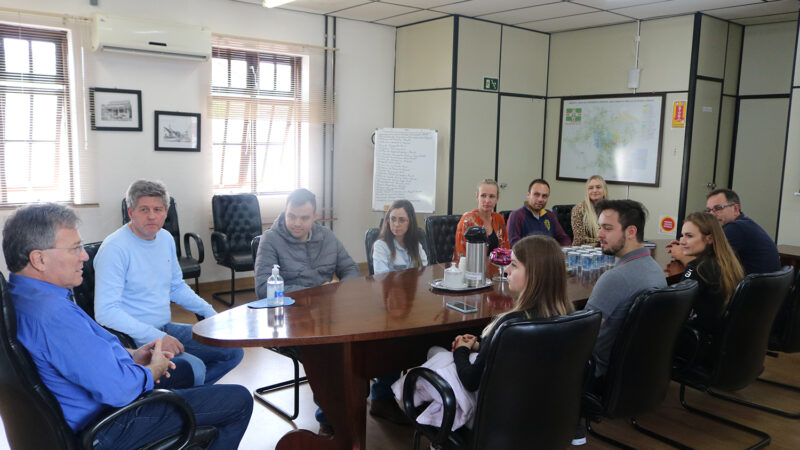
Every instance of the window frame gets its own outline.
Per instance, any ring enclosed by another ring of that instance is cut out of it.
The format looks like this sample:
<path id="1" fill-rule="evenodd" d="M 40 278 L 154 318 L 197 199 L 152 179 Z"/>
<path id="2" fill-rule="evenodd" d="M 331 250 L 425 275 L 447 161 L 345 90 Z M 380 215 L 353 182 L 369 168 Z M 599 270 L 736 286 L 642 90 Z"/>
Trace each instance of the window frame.
<path id="1" fill-rule="evenodd" d="M 44 192 L 56 189 L 65 176 L 67 184 L 66 198 L 59 198 L 55 201 L 73 203 L 75 198 L 74 146 L 75 138 L 71 132 L 74 119 L 70 105 L 72 92 L 69 66 L 69 31 L 38 27 L 30 25 L 12 25 L 0 22 L 0 162 L 2 169 L 0 173 L 0 207 L 7 207 L 27 203 L 38 199 L 28 199 L 23 202 L 9 202 L 9 192 L 20 191 L 20 188 L 9 188 L 6 176 L 6 144 L 10 142 L 5 135 L 6 118 L 4 113 L 7 101 L 7 94 L 14 93 L 30 94 L 30 110 L 31 119 L 27 140 L 12 142 L 28 142 L 28 173 L 32 173 L 31 156 L 33 151 L 32 147 L 36 142 L 33 138 L 34 95 L 56 95 L 56 110 L 54 128 L 54 139 L 46 142 L 54 142 L 56 155 L 66 155 L 66 174 L 55 165 L 55 178 L 49 186 L 43 187 L 28 186 L 25 190 Z M 5 38 L 20 39 L 28 42 L 28 73 L 6 71 L 6 57 L 3 42 Z M 52 42 L 55 46 L 55 75 L 35 74 L 32 41 Z M 31 86 L 37 84 L 58 85 L 60 89 L 35 88 Z M 62 132 L 66 132 L 66 152 L 62 147 Z M 28 86 L 7 85 L 6 82 L 23 84 Z"/>
<path id="2" fill-rule="evenodd" d="M 241 141 L 230 141 L 227 134 L 229 115 L 223 118 L 211 117 L 211 120 L 224 120 L 224 134 L 221 140 L 212 132 L 212 153 L 216 146 L 222 146 L 222 159 L 219 171 L 212 174 L 212 189 L 218 193 L 231 191 L 252 193 L 258 195 L 285 195 L 300 186 L 302 166 L 302 140 L 303 128 L 307 125 L 304 120 L 299 120 L 302 98 L 303 57 L 273 52 L 239 49 L 217 46 L 212 46 L 212 59 L 227 59 L 227 86 L 215 86 L 212 72 L 211 83 L 211 101 L 243 103 L 244 109 Z M 262 143 L 257 140 L 259 116 L 258 109 L 265 106 L 275 106 L 288 109 L 291 113 L 287 115 L 287 124 L 290 117 L 294 117 L 291 122 L 294 127 L 294 147 L 293 157 L 296 169 L 294 187 L 287 190 L 259 191 L 258 149 L 264 145 L 268 151 L 270 142 Z M 289 91 L 260 89 L 260 65 L 264 62 L 274 63 L 273 86 L 277 84 L 277 65 L 288 65 L 291 69 Z M 225 167 L 226 147 L 230 145 L 240 146 L 239 175 L 238 184 L 222 184 Z M 245 87 L 241 88 L 231 87 L 232 60 L 246 62 L 246 78 Z"/>

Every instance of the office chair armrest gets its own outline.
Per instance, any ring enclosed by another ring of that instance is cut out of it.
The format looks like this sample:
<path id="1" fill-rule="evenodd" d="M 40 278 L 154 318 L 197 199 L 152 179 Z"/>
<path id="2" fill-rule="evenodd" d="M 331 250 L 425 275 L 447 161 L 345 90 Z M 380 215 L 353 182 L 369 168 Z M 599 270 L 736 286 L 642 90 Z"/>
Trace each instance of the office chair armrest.
<path id="1" fill-rule="evenodd" d="M 93 442 L 98 432 L 108 425 L 114 422 L 117 418 L 146 404 L 158 402 L 171 403 L 180 416 L 183 418 L 183 426 L 181 432 L 180 444 L 175 448 L 183 448 L 193 439 L 196 425 L 193 411 L 186 401 L 176 393 L 166 390 L 158 389 L 145 393 L 129 404 L 119 408 L 113 408 L 103 413 L 83 430 L 79 433 L 79 437 L 81 448 L 85 450 L 89 450 L 93 449 Z"/>
<path id="2" fill-rule="evenodd" d="M 213 231 L 211 235 L 211 239 L 212 251 L 217 262 L 221 262 L 228 258 L 229 252 L 229 246 L 228 242 L 227 235 L 223 233 L 217 231 Z"/>
<path id="3" fill-rule="evenodd" d="M 416 385 L 419 377 L 430 383 L 442 398 L 443 412 L 443 417 L 437 433 L 432 436 L 427 436 L 433 444 L 442 444 L 446 442 L 451 431 L 455 417 L 456 409 L 456 402 L 454 393 L 450 385 L 439 375 L 430 369 L 422 367 L 417 367 L 409 371 L 404 382 L 403 389 L 403 403 L 406 414 L 417 427 L 416 417 L 422 412 L 423 408 L 419 408 L 414 405 L 414 394 Z"/>
<path id="4" fill-rule="evenodd" d="M 197 248 L 198 256 L 198 264 L 201 264 L 204 260 L 204 246 L 202 241 L 199 236 L 195 233 L 191 232 L 184 233 L 184 249 L 187 257 L 192 258 L 191 248 L 189 242 L 190 238 L 193 239 Z"/>
<path id="5" fill-rule="evenodd" d="M 138 348 L 135 344 L 134 340 L 130 336 L 125 333 L 103 326 L 104 330 L 105 329 L 118 338 L 123 347 L 131 349 L 136 349 Z"/>

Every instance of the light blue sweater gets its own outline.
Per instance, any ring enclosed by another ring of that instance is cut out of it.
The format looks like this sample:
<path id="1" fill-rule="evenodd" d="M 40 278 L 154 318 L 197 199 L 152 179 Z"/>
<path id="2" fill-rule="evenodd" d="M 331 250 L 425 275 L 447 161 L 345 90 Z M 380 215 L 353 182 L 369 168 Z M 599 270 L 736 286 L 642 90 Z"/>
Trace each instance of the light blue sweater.
<path id="1" fill-rule="evenodd" d="M 201 298 L 183 281 L 173 238 L 166 230 L 160 230 L 153 241 L 144 240 L 136 236 L 126 224 L 107 237 L 99 249 L 94 261 L 96 277 L 95 288 L 95 318 L 102 325 L 127 334 L 133 338 L 137 345 L 142 345 L 165 335 L 160 329 L 171 320 L 170 300 L 204 317 L 209 317 L 216 314 L 213 308 Z"/>

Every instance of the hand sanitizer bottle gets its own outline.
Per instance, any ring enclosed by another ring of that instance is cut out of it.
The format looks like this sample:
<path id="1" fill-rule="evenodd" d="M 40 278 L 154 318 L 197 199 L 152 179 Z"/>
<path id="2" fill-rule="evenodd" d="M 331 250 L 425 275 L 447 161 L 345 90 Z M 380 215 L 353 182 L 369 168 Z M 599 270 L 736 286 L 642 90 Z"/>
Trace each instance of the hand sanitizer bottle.
<path id="1" fill-rule="evenodd" d="M 268 278 L 267 285 L 267 306 L 283 306 L 284 288 L 284 282 L 282 278 L 279 274 L 279 265 L 275 264 L 272 269 L 272 275 Z"/>

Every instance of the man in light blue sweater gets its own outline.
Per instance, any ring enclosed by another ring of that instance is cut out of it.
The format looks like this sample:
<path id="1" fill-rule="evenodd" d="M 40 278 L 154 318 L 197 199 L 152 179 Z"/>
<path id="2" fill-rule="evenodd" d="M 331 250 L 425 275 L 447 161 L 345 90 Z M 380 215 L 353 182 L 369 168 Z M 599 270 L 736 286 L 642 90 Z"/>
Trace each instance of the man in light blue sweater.
<path id="1" fill-rule="evenodd" d="M 166 218 L 169 199 L 165 186 L 158 182 L 139 180 L 129 186 L 126 199 L 131 220 L 106 238 L 99 249 L 94 261 L 96 277 L 95 288 L 95 318 L 102 325 L 127 334 L 140 346 L 162 337 L 163 349 L 174 353 L 177 359 L 186 360 L 192 367 L 196 385 L 213 384 L 238 364 L 244 355 L 242 349 L 210 347 L 194 341 L 191 334 L 191 325 L 171 322 L 170 302 L 174 302 L 203 317 L 210 317 L 216 313 L 212 307 L 200 297 L 183 281 L 173 237 L 162 227 Z"/>

